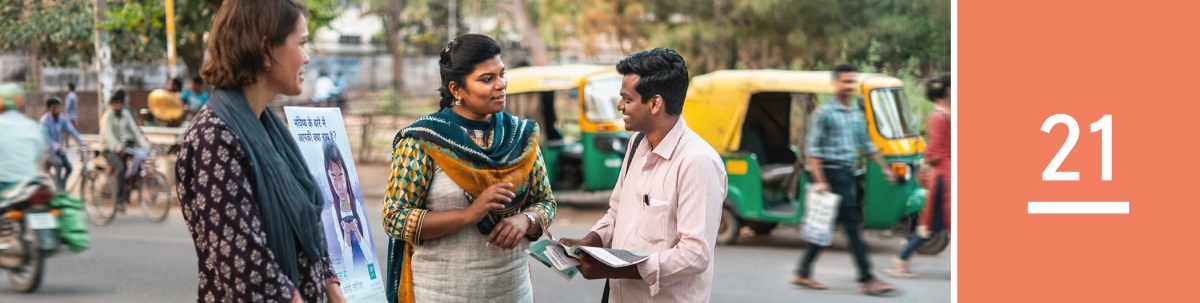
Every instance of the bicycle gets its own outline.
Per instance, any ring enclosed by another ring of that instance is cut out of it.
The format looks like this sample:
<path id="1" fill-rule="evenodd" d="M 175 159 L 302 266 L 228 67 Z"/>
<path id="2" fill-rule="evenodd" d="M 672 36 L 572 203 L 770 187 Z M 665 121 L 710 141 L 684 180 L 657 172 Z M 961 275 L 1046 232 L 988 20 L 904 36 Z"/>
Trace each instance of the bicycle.
<path id="1" fill-rule="evenodd" d="M 88 162 L 95 157 L 98 152 L 93 150 L 87 146 L 82 146 L 74 150 L 78 151 L 79 161 L 78 168 L 75 173 L 68 177 L 68 185 L 67 192 L 74 192 L 77 188 L 79 192 L 78 198 L 87 205 L 89 199 L 88 190 L 88 181 L 96 180 L 94 163 Z"/>
<path id="2" fill-rule="evenodd" d="M 87 146 L 80 146 L 82 147 L 66 149 L 68 154 L 78 154 L 78 163 L 71 161 L 72 165 L 77 167 L 70 175 L 66 176 L 66 187 L 63 191 L 70 193 L 79 190 L 79 199 L 85 199 L 83 186 L 84 187 L 85 182 L 83 177 L 89 173 L 89 168 L 87 167 L 90 163 L 87 162 L 88 154 L 93 151 Z M 68 159 L 68 161 L 76 160 L 74 159 Z"/>
<path id="3" fill-rule="evenodd" d="M 136 191 L 143 215 L 148 220 L 152 222 L 163 222 L 168 215 L 172 199 L 170 185 L 165 175 L 157 170 L 156 165 L 160 147 L 150 148 L 150 153 L 135 176 L 126 181 L 130 195 L 121 201 L 116 201 L 118 191 L 117 184 L 108 170 L 112 165 L 88 167 L 81 171 L 81 196 L 85 196 L 85 207 L 90 221 L 97 225 L 104 226 L 110 224 L 118 213 L 124 214 L 132 194 Z M 129 156 L 123 156 L 123 161 L 128 161 Z M 125 172 L 115 172 L 120 175 Z M 93 157 L 98 153 L 91 153 Z"/>

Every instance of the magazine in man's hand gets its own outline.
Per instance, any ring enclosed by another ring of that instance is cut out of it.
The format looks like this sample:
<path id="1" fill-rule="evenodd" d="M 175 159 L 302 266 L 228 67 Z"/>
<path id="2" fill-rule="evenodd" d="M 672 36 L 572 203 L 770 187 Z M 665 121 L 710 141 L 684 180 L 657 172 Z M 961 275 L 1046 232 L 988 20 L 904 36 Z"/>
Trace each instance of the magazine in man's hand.
<path id="1" fill-rule="evenodd" d="M 526 252 L 548 267 L 555 269 L 558 273 L 568 280 L 578 273 L 579 258 L 580 254 L 587 254 L 593 258 L 611 267 L 617 268 L 629 266 L 643 262 L 649 258 L 649 254 L 617 249 L 585 246 L 567 246 L 558 241 L 549 231 L 544 229 L 548 239 L 542 239 L 532 244 Z"/>
<path id="2" fill-rule="evenodd" d="M 580 254 L 586 253 L 594 259 L 598 260 L 607 265 L 616 268 L 630 266 L 644 261 L 649 259 L 650 255 L 632 251 L 599 247 L 581 246 L 573 246 L 570 251 L 570 255 L 575 258 L 578 258 Z"/>

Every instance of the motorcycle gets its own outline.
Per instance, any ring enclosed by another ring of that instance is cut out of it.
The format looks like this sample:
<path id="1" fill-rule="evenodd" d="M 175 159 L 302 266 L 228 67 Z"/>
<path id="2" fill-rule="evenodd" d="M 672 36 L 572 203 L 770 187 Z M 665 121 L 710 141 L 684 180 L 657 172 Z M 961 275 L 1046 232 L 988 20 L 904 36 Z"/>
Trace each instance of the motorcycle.
<path id="1" fill-rule="evenodd" d="M 0 268 L 9 272 L 9 280 L 17 291 L 29 293 L 37 290 L 44 276 L 44 265 L 45 259 L 57 253 L 62 246 L 56 233 L 59 212 L 50 208 L 51 201 L 55 198 L 53 181 L 45 175 L 20 183 L 0 193 Z"/>

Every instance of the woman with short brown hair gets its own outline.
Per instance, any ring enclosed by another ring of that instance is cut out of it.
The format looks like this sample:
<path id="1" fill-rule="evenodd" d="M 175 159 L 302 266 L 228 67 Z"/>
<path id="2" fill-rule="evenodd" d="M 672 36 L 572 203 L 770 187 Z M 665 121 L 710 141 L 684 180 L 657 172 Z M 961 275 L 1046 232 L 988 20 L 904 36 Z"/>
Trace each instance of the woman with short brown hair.
<path id="1" fill-rule="evenodd" d="M 202 66 L 201 75 L 216 87 L 206 108 L 199 111 L 182 140 L 176 165 L 177 189 L 183 214 L 194 240 L 198 259 L 198 302 L 310 302 L 343 301 L 339 283 L 327 255 L 320 217 L 323 199 L 284 123 L 266 106 L 279 94 L 295 96 L 301 92 L 302 74 L 309 58 L 305 50 L 308 34 L 304 7 L 295 0 L 225 0 L 215 17 L 207 50 L 209 58 Z"/>

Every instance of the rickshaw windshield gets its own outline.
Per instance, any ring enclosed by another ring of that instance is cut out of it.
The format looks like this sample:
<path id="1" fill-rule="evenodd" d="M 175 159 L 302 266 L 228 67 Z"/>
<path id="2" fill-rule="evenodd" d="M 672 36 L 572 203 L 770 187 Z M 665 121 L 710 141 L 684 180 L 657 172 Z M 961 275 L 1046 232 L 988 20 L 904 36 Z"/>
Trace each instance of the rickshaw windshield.
<path id="1" fill-rule="evenodd" d="M 888 139 L 897 139 L 914 137 L 919 136 L 918 121 L 914 110 L 906 101 L 903 88 L 883 88 L 871 90 L 870 94 L 870 98 L 877 129 L 882 136 Z"/>
<path id="2" fill-rule="evenodd" d="M 592 81 L 587 84 L 584 89 L 585 97 L 585 116 L 587 120 L 594 122 L 601 122 L 616 121 L 622 119 L 621 113 L 617 110 L 617 102 L 621 101 L 619 95 L 622 79 L 618 77 L 610 77 Z"/>

